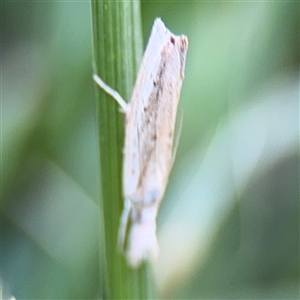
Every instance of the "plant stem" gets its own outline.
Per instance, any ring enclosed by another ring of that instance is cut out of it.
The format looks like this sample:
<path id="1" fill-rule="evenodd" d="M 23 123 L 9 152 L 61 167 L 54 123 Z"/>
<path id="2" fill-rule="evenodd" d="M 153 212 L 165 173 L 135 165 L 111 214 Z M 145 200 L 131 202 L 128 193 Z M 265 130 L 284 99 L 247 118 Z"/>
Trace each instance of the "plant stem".
<path id="1" fill-rule="evenodd" d="M 117 236 L 121 213 L 123 208 L 122 187 L 122 151 L 124 140 L 124 117 L 119 111 L 119 107 L 112 98 L 97 87 L 97 109 L 100 155 L 101 204 L 103 225 L 103 238 L 100 246 L 104 252 L 100 261 L 106 279 L 102 278 L 101 287 L 102 299 L 152 299 L 152 287 L 148 267 L 144 265 L 139 270 L 133 270 L 127 266 L 125 259 L 117 250 Z M 142 41 L 140 7 L 139 1 L 91 1 L 92 9 L 94 52 L 94 71 L 109 85 L 120 93 L 126 99 L 130 99 L 142 54 Z"/>

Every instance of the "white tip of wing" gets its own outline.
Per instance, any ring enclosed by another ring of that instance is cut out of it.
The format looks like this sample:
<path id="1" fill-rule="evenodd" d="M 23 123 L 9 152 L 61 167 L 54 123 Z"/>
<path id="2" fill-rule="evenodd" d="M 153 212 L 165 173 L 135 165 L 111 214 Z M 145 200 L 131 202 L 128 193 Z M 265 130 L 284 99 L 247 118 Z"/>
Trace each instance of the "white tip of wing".
<path id="1" fill-rule="evenodd" d="M 147 223 L 133 223 L 130 233 L 129 240 L 129 248 L 127 254 L 128 261 L 130 265 L 134 268 L 136 268 L 140 265 L 142 261 L 147 260 L 153 261 L 157 258 L 159 251 L 158 242 L 156 236 L 156 227 L 154 223 L 151 224 Z"/>

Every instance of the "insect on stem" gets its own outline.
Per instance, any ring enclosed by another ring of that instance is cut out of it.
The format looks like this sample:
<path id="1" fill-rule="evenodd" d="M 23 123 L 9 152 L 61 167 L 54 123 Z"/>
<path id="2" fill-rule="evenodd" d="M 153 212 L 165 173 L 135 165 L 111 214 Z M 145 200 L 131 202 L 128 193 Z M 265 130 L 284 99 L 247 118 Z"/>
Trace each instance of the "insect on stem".
<path id="1" fill-rule="evenodd" d="M 168 179 L 174 160 L 179 138 L 175 141 L 175 145 L 173 149 L 173 142 L 177 108 L 182 84 L 188 43 L 187 37 L 175 35 L 168 30 L 160 19 L 156 19 L 154 23 L 137 78 L 130 103 L 126 103 L 118 93 L 106 84 L 95 73 L 93 77 L 95 81 L 104 91 L 115 99 L 126 114 L 123 171 L 123 184 L 124 208 L 120 223 L 119 234 L 119 249 L 126 252 L 128 264 L 133 268 L 137 268 L 144 261 L 152 261 L 156 259 L 159 251 L 158 241 L 156 234 L 156 219 L 159 207 L 165 191 Z"/>

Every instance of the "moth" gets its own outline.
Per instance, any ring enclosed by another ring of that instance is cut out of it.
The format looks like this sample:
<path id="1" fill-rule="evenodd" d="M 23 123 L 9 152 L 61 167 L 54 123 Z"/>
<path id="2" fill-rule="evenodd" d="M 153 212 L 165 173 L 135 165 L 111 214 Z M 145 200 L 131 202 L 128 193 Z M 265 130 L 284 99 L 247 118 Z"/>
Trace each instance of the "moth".
<path id="1" fill-rule="evenodd" d="M 159 207 L 165 191 L 169 175 L 172 167 L 174 155 L 174 132 L 177 110 L 184 73 L 188 41 L 186 36 L 177 36 L 171 33 L 165 26 L 159 17 L 154 23 L 150 37 L 144 54 L 130 103 L 126 103 L 118 93 L 103 82 L 100 77 L 95 74 L 94 79 L 99 86 L 119 103 L 126 116 L 125 139 L 123 170 L 124 209 L 121 218 L 119 233 L 119 246 L 123 250 L 127 239 L 127 257 L 129 265 L 137 268 L 143 260 L 154 260 L 158 254 L 158 243 L 156 235 L 156 219 Z M 130 224 L 129 235 L 126 240 L 128 223 Z"/>

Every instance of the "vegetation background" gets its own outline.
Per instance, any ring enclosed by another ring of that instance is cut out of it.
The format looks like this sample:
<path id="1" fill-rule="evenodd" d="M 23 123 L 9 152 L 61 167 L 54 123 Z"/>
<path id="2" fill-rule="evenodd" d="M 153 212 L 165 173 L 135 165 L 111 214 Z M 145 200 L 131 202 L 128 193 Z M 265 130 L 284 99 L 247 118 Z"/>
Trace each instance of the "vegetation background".
<path id="1" fill-rule="evenodd" d="M 178 151 L 166 194 L 159 213 L 158 226 L 161 254 L 153 269 L 155 281 L 162 299 L 299 299 L 299 2 L 240 1 L 141 1 L 144 45 L 148 38 L 154 19 L 160 16 L 173 33 L 188 35 L 189 49 L 180 107 L 183 112 L 183 124 Z M 92 40 L 90 2 L 1 1 L 1 208 L 1 286 L 4 300 L 13 295 L 18 299 L 95 299 L 101 295 L 101 280 L 99 253 L 99 237 L 102 233 L 99 206 L 99 166 L 97 131 L 95 108 L 95 89 L 92 79 Z"/>

